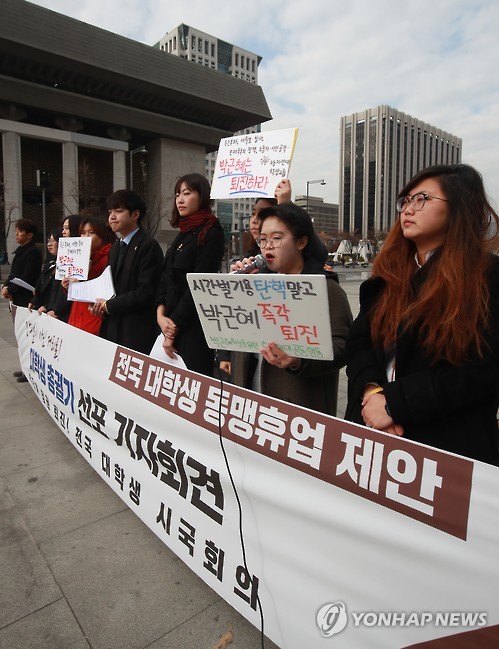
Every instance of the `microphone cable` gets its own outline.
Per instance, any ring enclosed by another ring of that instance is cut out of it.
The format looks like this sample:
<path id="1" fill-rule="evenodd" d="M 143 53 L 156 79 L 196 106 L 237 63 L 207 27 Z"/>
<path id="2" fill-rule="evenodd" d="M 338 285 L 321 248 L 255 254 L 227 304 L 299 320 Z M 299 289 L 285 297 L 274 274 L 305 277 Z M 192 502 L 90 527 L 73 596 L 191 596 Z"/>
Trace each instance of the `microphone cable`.
<path id="1" fill-rule="evenodd" d="M 239 523 L 239 536 L 244 568 L 252 584 L 253 580 L 247 564 L 246 551 L 243 529 L 243 509 L 230 466 L 224 443 L 222 432 L 222 422 L 221 424 L 222 414 L 221 407 L 224 382 L 219 365 L 219 361 L 218 350 L 215 350 L 215 362 L 219 377 L 221 394 L 220 395 L 218 417 L 218 434 L 220 446 L 229 478 L 237 503 Z M 257 592 L 257 601 L 260 618 L 260 633 L 261 649 L 265 649 L 264 620 L 263 608 L 261 602 L 258 591 Z"/>

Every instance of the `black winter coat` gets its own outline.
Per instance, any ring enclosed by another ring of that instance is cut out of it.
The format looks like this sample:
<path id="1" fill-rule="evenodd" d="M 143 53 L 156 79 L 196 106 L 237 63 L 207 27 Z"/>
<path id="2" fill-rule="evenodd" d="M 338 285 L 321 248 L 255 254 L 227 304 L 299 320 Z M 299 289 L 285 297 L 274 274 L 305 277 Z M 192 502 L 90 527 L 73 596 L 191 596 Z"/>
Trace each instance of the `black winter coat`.
<path id="1" fill-rule="evenodd" d="M 224 234 L 221 224 L 217 223 L 207 231 L 203 245 L 198 245 L 199 228 L 178 235 L 167 252 L 164 261 L 156 303 L 165 305 L 165 314 L 178 326 L 178 331 L 173 345 L 189 369 L 209 376 L 213 376 L 214 352 L 208 347 L 187 281 L 187 273 L 214 273 L 219 271 L 224 252 Z"/>
<path id="2" fill-rule="evenodd" d="M 155 305 L 155 296 L 160 275 L 163 253 L 158 242 L 140 228 L 128 244 L 125 256 L 120 269 L 117 268 L 120 242 L 115 242 L 109 252 L 108 262 L 111 267 L 116 296 L 106 301 L 109 314 L 104 316 L 100 336 L 118 344 L 149 355 L 158 333 Z"/>
<path id="3" fill-rule="evenodd" d="M 362 284 L 360 290 L 360 311 L 352 327 L 347 346 L 348 401 L 345 419 L 364 424 L 361 414 L 361 397 L 367 383 L 377 383 L 383 386 L 387 404 L 394 422 L 404 427 L 406 438 L 448 451 L 499 466 L 497 413 L 499 405 L 499 258 L 494 256 L 489 274 L 490 300 L 490 325 L 487 337 L 488 348 L 482 359 L 475 354 L 459 367 L 442 360 L 434 364 L 419 341 L 419 331 L 413 329 L 399 334 L 396 343 L 395 358 L 396 376 L 394 382 L 387 382 L 386 367 L 387 363 L 383 349 L 373 348 L 370 335 L 369 314 L 384 288 L 384 280 L 373 277 Z M 415 288 L 423 283 L 431 267 L 431 258 L 415 276 Z"/>
<path id="4" fill-rule="evenodd" d="M 32 300 L 34 292 L 19 286 L 11 281 L 16 278 L 24 281 L 34 287 L 40 275 L 42 263 L 42 256 L 40 251 L 32 241 L 22 246 L 19 246 L 14 252 L 11 267 L 11 271 L 5 283 L 12 298 L 13 303 L 19 306 L 27 307 Z"/>

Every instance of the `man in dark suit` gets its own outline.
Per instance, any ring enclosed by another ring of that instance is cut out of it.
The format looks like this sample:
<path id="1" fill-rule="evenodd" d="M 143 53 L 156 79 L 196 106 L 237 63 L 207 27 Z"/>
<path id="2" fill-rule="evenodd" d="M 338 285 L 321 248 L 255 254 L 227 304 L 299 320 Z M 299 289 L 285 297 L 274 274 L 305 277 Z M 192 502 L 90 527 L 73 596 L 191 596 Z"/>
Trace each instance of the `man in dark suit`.
<path id="1" fill-rule="evenodd" d="M 110 228 L 121 237 L 112 247 L 109 253 L 109 259 L 116 295 L 108 300 L 97 300 L 91 309 L 93 313 L 103 315 L 103 321 L 99 336 L 108 340 L 146 354 L 150 352 L 158 333 L 156 320 L 155 297 L 163 260 L 163 254 L 158 242 L 143 230 L 141 224 L 146 212 L 146 205 L 139 195 L 130 190 L 119 190 L 106 198 Z"/>
<path id="2" fill-rule="evenodd" d="M 14 305 L 27 307 L 33 298 L 33 290 L 17 284 L 13 280 L 21 280 L 33 288 L 41 274 L 42 258 L 41 252 L 36 246 L 33 240 L 37 232 L 37 225 L 31 219 L 21 219 L 16 222 L 15 231 L 16 242 L 19 247 L 14 251 L 10 274 L 2 287 L 1 292 L 2 297 L 10 300 Z M 22 371 L 13 372 L 17 382 L 27 382 L 26 378 Z"/>

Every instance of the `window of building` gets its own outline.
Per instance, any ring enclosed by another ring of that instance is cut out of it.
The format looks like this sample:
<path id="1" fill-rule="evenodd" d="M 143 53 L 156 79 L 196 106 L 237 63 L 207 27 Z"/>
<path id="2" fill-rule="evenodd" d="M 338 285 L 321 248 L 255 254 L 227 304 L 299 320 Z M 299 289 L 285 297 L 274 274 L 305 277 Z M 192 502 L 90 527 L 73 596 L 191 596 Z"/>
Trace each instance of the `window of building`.
<path id="1" fill-rule="evenodd" d="M 196 37 L 193 35 L 191 38 L 191 49 L 195 50 L 196 46 Z"/>

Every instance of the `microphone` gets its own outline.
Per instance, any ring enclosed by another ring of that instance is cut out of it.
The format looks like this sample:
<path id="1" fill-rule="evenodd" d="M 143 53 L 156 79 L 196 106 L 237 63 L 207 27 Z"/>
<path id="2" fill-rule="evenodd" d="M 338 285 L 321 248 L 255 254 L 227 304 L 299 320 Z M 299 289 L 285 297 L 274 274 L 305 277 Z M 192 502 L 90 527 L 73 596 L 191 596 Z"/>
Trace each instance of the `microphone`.
<path id="1" fill-rule="evenodd" d="M 245 274 L 249 273 L 255 269 L 257 269 L 262 272 L 268 270 L 267 262 L 263 256 L 264 255 L 258 254 L 250 264 L 248 264 L 243 268 L 232 272 L 231 274 Z"/>

